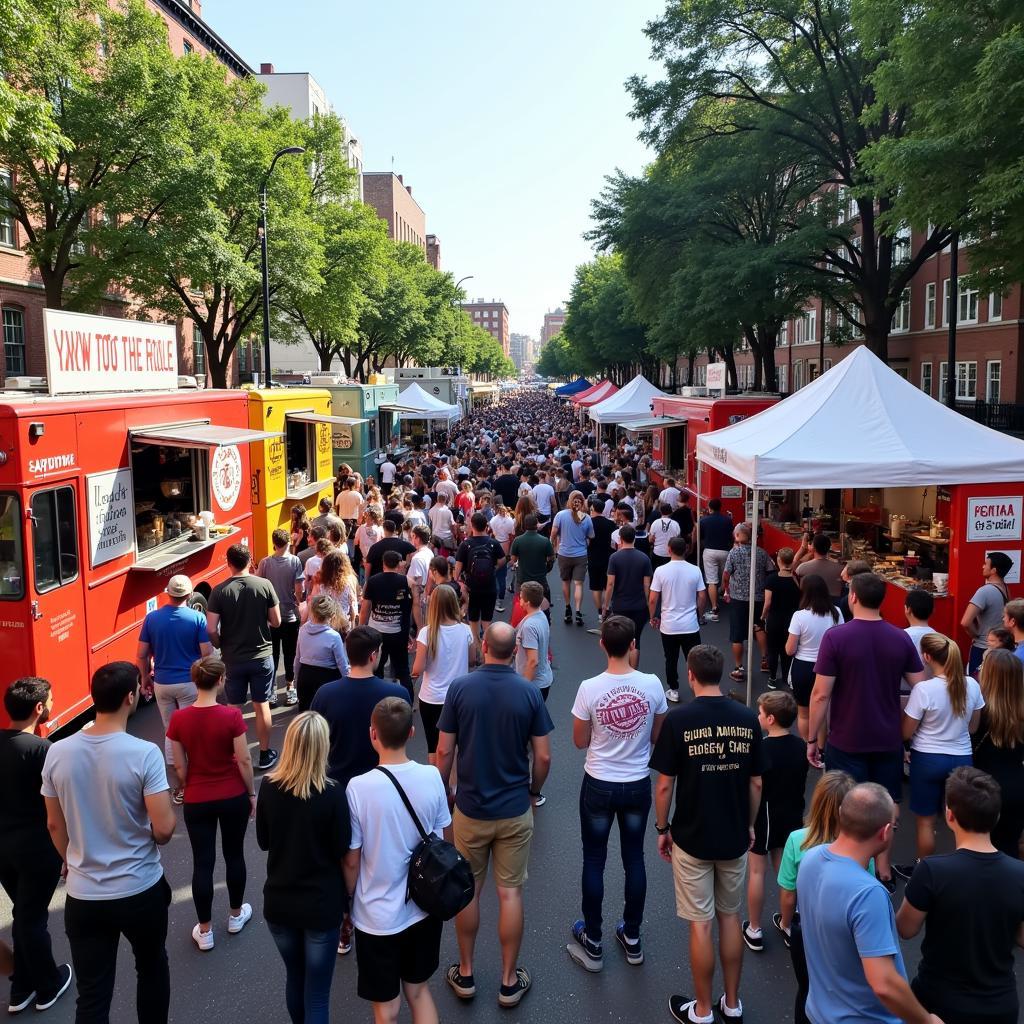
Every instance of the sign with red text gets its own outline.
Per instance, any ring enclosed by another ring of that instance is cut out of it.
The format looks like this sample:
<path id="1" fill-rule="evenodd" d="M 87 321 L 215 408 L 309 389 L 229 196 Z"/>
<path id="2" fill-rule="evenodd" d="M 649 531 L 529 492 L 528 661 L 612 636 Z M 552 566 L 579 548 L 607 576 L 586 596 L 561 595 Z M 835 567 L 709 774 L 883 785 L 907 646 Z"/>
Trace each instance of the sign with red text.
<path id="1" fill-rule="evenodd" d="M 724 394 L 726 389 L 727 383 L 726 364 L 722 362 L 709 363 L 706 369 L 706 386 L 709 391 L 717 391 Z"/>
<path id="2" fill-rule="evenodd" d="M 1021 540 L 1022 535 L 1022 506 L 1024 506 L 1024 496 L 998 496 L 996 497 L 969 498 L 967 504 L 967 541 Z"/>
<path id="3" fill-rule="evenodd" d="M 43 310 L 48 391 L 52 395 L 123 391 L 178 390 L 178 377 L 176 328 L 172 325 L 121 319 L 48 309 Z"/>

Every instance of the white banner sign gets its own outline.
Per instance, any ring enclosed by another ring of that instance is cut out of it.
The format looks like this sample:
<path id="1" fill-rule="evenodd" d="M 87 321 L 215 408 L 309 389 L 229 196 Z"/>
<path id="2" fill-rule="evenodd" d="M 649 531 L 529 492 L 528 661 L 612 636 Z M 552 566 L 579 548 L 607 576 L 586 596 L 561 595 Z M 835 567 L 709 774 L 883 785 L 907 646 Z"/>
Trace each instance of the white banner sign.
<path id="1" fill-rule="evenodd" d="M 718 391 L 724 394 L 726 387 L 727 378 L 726 371 L 726 364 L 722 362 L 715 362 L 708 365 L 706 371 L 706 386 L 709 391 Z"/>
<path id="2" fill-rule="evenodd" d="M 87 506 L 91 559 L 91 565 L 95 567 L 135 550 L 135 511 L 131 469 L 123 468 L 87 476 Z"/>
<path id="3" fill-rule="evenodd" d="M 1020 540 L 1022 536 L 1022 506 L 1024 506 L 1024 496 L 997 496 L 999 497 L 968 498 L 966 541 Z"/>
<path id="4" fill-rule="evenodd" d="M 48 391 L 51 395 L 119 391 L 176 390 L 178 385 L 176 328 L 172 325 L 126 320 L 57 310 L 43 309 Z"/>

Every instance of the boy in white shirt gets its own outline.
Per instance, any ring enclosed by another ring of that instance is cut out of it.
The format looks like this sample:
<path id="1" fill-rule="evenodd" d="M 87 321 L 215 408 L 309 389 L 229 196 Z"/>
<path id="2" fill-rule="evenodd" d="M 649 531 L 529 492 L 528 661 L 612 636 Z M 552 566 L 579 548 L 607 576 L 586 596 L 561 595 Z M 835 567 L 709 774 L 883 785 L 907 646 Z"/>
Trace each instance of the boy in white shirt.
<path id="1" fill-rule="evenodd" d="M 451 842 L 452 824 L 445 787 L 436 768 L 409 760 L 405 745 L 413 734 L 412 707 L 403 699 L 388 696 L 378 703 L 371 714 L 370 737 L 381 766 L 351 780 L 346 789 L 352 828 L 350 846 L 344 862 L 345 887 L 352 894 L 351 917 L 354 926 L 358 972 L 357 995 L 373 1003 L 376 1020 L 396 1020 L 403 989 L 415 1022 L 438 1020 L 428 983 L 438 967 L 443 922 L 406 899 L 409 863 L 422 838 L 394 782 L 403 788 L 425 831 Z"/>

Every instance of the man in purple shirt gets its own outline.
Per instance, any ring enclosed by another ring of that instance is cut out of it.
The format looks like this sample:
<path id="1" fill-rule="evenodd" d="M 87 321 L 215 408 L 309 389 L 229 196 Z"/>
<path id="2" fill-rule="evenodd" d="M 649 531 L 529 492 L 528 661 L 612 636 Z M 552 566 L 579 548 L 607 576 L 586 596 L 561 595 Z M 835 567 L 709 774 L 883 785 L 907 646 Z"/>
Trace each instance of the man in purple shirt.
<path id="1" fill-rule="evenodd" d="M 903 752 L 901 722 L 900 687 L 904 679 L 912 686 L 926 677 L 915 644 L 904 631 L 882 620 L 880 610 L 885 594 L 885 580 L 872 573 L 863 573 L 851 578 L 849 601 L 853 620 L 828 630 L 823 637 L 815 667 L 816 678 L 810 701 L 807 755 L 812 766 L 822 767 L 821 739 L 827 728 L 827 742 L 824 747 L 824 767 L 848 772 L 858 782 L 875 782 L 887 789 L 895 802 L 901 799 Z M 878 876 L 888 891 L 894 891 L 888 850 L 877 857 Z"/>

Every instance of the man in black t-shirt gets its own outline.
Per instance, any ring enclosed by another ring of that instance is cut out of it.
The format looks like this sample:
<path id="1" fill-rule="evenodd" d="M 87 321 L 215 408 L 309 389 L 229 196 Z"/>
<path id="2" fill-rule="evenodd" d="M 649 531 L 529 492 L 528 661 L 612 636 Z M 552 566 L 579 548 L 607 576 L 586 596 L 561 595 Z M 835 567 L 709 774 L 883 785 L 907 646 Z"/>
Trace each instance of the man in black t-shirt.
<path id="1" fill-rule="evenodd" d="M 972 767 L 955 768 L 946 783 L 946 820 L 955 837 L 956 852 L 921 859 L 906 886 L 905 899 L 896 916 L 897 931 L 904 940 L 914 937 L 925 927 L 921 961 L 911 987 L 923 1006 L 947 1024 L 1010 1024 L 1017 1021 L 1019 1008 L 1014 968 L 1014 947 L 1020 943 L 1024 921 L 1024 863 L 996 850 L 989 837 L 1001 811 L 1001 787 L 990 775 Z"/>
<path id="2" fill-rule="evenodd" d="M 605 615 L 613 614 L 626 617 L 634 623 L 636 645 L 628 654 L 631 667 L 637 670 L 639 663 L 639 642 L 642 631 L 650 618 L 648 610 L 649 591 L 653 573 L 652 563 L 648 556 L 634 547 L 636 531 L 632 525 L 626 524 L 619 528 L 619 547 L 611 556 L 608 563 Z"/>
<path id="3" fill-rule="evenodd" d="M 477 622 L 481 623 L 480 636 L 485 633 L 492 620 L 497 600 L 497 571 L 506 561 L 504 550 L 496 540 L 487 534 L 487 520 L 483 513 L 475 512 L 471 518 L 471 535 L 457 548 L 453 579 L 465 583 L 469 596 L 467 614 L 476 641 L 478 639 Z"/>
<path id="4" fill-rule="evenodd" d="M 501 496 L 506 506 L 510 509 L 515 509 L 518 499 L 519 480 L 517 476 L 511 472 L 512 464 L 509 460 L 504 460 L 501 465 L 501 472 L 495 478 L 493 482 L 493 488 L 496 493 Z"/>
<path id="5" fill-rule="evenodd" d="M 687 656 L 688 681 L 696 699 L 669 712 L 651 756 L 650 767 L 659 773 L 655 790 L 655 822 L 660 856 L 673 865 L 677 914 L 689 923 L 690 962 L 693 967 L 694 996 L 671 996 L 669 1008 L 678 1021 L 711 1021 L 714 960 L 712 925 L 717 916 L 725 991 L 718 1008 L 727 1019 L 741 1009 L 738 989 L 742 962 L 741 911 L 745 895 L 747 853 L 754 838 L 754 825 L 761 798 L 761 776 L 766 766 L 761 731 L 755 712 L 721 694 L 720 685 L 724 664 L 722 652 L 709 645 L 696 645 Z M 673 790 L 676 794 L 675 813 L 668 823 Z"/>
<path id="6" fill-rule="evenodd" d="M 384 536 L 369 548 L 366 558 L 367 565 L 366 578 L 368 580 L 382 571 L 383 554 L 388 551 L 398 552 L 400 562 L 408 566 L 408 562 L 415 550 L 412 544 L 397 535 L 397 527 L 391 519 L 384 519 L 383 524 Z"/>
<path id="7" fill-rule="evenodd" d="M 609 560 L 612 553 L 612 545 L 611 540 L 615 527 L 612 521 L 603 516 L 604 503 L 599 500 L 590 500 L 588 505 L 593 527 L 593 536 L 587 547 L 588 578 L 593 600 L 599 616 L 603 614 L 604 604 L 604 593 L 607 587 L 607 575 Z"/>
<path id="8" fill-rule="evenodd" d="M 370 577 L 364 586 L 359 615 L 360 625 L 369 625 L 381 635 L 381 658 L 376 670 L 382 674 L 386 663 L 390 661 L 392 674 L 407 690 L 411 703 L 413 694 L 408 655 L 408 649 L 412 603 L 411 589 L 405 574 L 399 571 L 401 561 L 398 551 L 388 550 L 382 556 L 383 571 Z"/>

